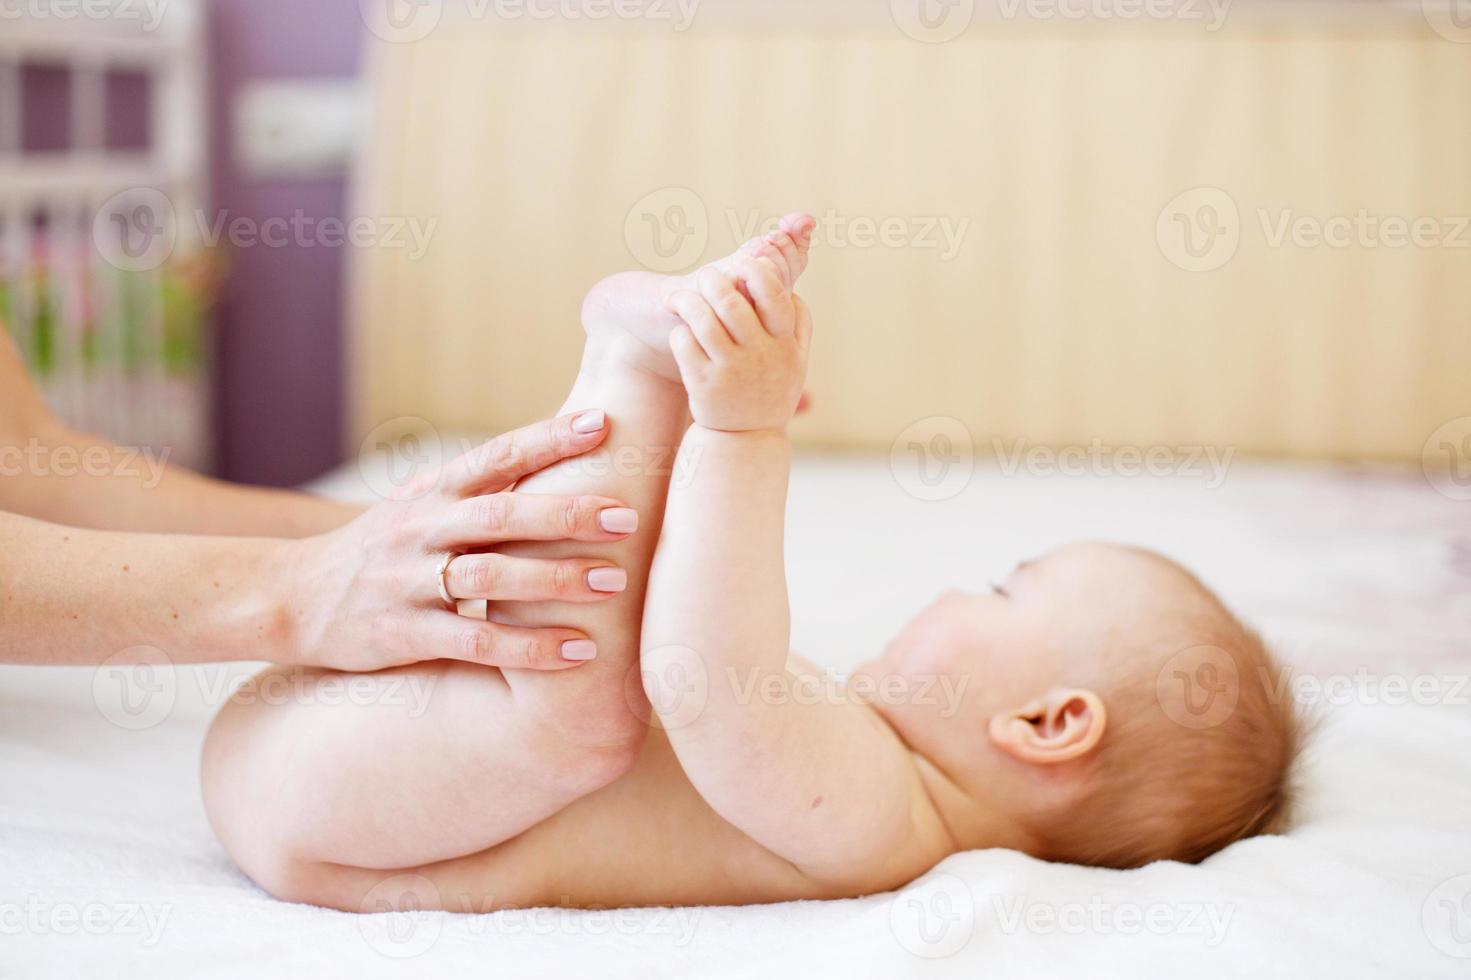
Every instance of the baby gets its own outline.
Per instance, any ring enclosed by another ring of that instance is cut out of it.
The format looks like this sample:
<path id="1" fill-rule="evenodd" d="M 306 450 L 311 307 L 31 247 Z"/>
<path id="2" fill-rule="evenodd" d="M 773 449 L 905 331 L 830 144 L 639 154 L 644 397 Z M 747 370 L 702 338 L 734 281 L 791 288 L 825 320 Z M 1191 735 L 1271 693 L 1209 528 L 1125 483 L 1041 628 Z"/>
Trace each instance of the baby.
<path id="1" fill-rule="evenodd" d="M 815 221 L 802 214 L 784 219 L 779 230 L 685 280 L 633 273 L 600 283 L 585 305 L 586 355 L 565 411 L 607 410 L 613 433 L 596 457 L 571 461 L 526 482 L 518 492 L 595 493 L 627 501 L 645 516 L 643 531 L 601 553 L 628 571 L 627 589 L 611 600 L 555 607 L 497 604 L 489 615 L 508 624 L 577 626 L 598 642 L 595 660 L 552 674 L 442 662 L 356 679 L 397 691 L 405 674 L 431 689 L 427 703 L 309 696 L 341 677 L 317 670 L 294 677 L 289 705 L 250 696 L 282 668 L 262 674 L 219 714 L 205 747 L 202 782 L 211 823 L 239 866 L 276 897 L 358 912 L 408 906 L 466 912 L 549 905 L 588 907 L 749 903 L 856 896 L 898 888 L 960 850 L 1003 847 L 1054 860 L 1127 868 L 1162 859 L 1197 861 L 1236 840 L 1279 827 L 1286 808 L 1285 776 L 1298 744 L 1290 700 L 1272 697 L 1272 662 L 1264 646 L 1185 570 L 1151 553 L 1100 544 L 1077 545 L 1024 564 L 986 594 L 944 594 L 830 697 L 799 696 L 829 686 L 815 668 L 790 654 L 782 530 L 791 456 L 786 430 L 802 392 L 814 325 L 794 287 L 805 269 Z M 588 545 L 518 545 L 517 553 L 551 559 Z M 662 449 L 678 447 L 679 465 L 670 467 Z M 611 461 L 645 459 L 644 472 Z M 924 696 L 938 687 L 959 701 Z"/>

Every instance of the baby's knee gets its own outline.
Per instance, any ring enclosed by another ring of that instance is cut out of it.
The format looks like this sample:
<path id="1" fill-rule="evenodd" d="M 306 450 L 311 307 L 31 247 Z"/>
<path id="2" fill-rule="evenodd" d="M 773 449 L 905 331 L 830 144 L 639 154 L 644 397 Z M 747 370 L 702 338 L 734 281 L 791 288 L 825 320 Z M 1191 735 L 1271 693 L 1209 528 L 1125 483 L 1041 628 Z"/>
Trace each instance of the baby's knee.
<path id="1" fill-rule="evenodd" d="M 604 696 L 584 699 L 574 703 L 546 703 L 538 706 L 540 736 L 547 746 L 560 784 L 578 794 L 590 793 L 619 779 L 634 766 L 646 740 L 649 728 L 646 718 L 638 713 L 637 704 L 620 695 L 617 699 Z"/>
<path id="2" fill-rule="evenodd" d="M 614 718 L 548 719 L 547 736 L 557 742 L 557 748 L 551 753 L 553 769 L 558 783 L 567 790 L 580 796 L 596 791 L 616 781 L 633 768 L 642 749 L 647 735 L 647 727 L 630 714 L 633 724 Z"/>

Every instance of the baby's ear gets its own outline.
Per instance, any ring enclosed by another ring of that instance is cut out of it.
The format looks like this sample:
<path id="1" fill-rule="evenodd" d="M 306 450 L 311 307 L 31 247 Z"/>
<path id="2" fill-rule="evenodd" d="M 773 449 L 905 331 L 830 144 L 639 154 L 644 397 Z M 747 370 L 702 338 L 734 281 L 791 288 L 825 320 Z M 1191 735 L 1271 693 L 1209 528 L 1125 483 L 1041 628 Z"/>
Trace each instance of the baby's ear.
<path id="1" fill-rule="evenodd" d="M 1081 758 L 1096 748 L 1106 728 L 1106 710 L 1101 699 L 1093 691 L 1077 689 L 1054 689 L 1040 698 L 994 716 L 989 724 L 989 738 L 998 748 L 1020 761 L 1041 765 L 1053 765 Z"/>

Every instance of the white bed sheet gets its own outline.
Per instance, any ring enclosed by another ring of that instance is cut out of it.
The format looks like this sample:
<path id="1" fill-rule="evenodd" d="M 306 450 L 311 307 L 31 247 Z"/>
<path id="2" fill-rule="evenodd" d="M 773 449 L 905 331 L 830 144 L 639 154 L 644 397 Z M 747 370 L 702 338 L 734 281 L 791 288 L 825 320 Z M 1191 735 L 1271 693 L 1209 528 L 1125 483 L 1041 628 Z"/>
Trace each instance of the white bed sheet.
<path id="1" fill-rule="evenodd" d="M 1150 545 L 1185 560 L 1267 633 L 1304 677 L 1337 678 L 1317 705 L 1326 718 L 1304 767 L 1305 816 L 1288 836 L 1240 843 L 1197 867 L 1163 864 L 1128 873 L 1048 865 L 1004 850 L 957 855 L 902 892 L 851 901 L 742 908 L 358 917 L 273 901 L 242 876 L 211 837 L 199 800 L 196 760 L 208 717 L 246 666 L 184 669 L 158 677 L 169 712 L 151 727 L 127 731 L 102 715 L 91 670 L 0 670 L 0 977 L 133 976 L 166 977 L 484 975 L 516 977 L 857 976 L 1035 977 L 1040 976 L 1471 976 L 1471 563 L 1471 505 L 1439 497 L 1418 475 L 1236 466 L 1218 489 L 1197 478 L 1011 477 L 983 469 L 954 500 L 926 504 L 905 493 L 883 460 L 803 459 L 794 481 L 789 558 L 799 650 L 840 668 L 873 651 L 902 620 L 944 586 L 979 587 L 1017 559 L 1074 538 L 1111 538 Z M 362 492 L 351 468 L 329 485 L 342 495 Z"/>

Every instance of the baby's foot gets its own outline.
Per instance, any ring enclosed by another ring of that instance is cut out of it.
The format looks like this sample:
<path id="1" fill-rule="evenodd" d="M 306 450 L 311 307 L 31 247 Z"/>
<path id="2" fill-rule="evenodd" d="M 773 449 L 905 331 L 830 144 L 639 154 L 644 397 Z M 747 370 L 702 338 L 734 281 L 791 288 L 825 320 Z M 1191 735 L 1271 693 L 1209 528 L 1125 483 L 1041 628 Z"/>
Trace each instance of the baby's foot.
<path id="1" fill-rule="evenodd" d="M 627 272 L 605 279 L 594 287 L 583 304 L 582 321 L 591 343 L 597 343 L 636 366 L 677 383 L 680 375 L 668 343 L 669 333 L 682 321 L 667 309 L 665 299 L 679 289 L 693 289 L 696 273 L 686 276 L 668 276 L 645 272 Z M 767 257 L 776 264 L 789 289 L 793 289 L 807 266 L 816 219 L 798 212 L 781 219 L 778 231 L 752 239 L 730 256 L 711 264 L 716 268 L 731 274 L 735 260 L 740 256 Z"/>

